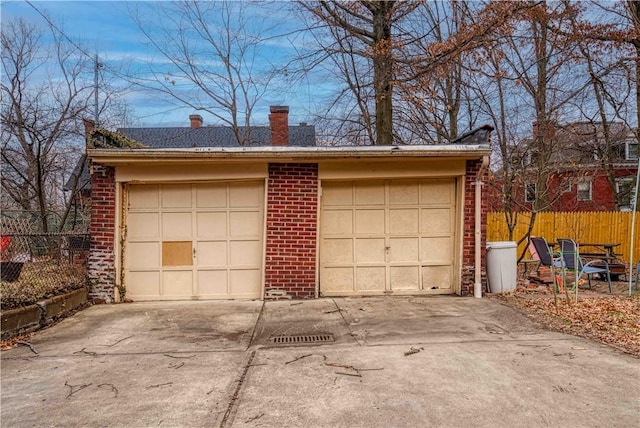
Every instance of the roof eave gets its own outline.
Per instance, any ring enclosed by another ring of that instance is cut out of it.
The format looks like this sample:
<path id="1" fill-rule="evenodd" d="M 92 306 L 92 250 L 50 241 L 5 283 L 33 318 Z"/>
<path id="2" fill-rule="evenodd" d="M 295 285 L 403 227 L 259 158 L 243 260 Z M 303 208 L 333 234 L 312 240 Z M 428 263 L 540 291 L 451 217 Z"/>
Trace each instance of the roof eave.
<path id="1" fill-rule="evenodd" d="M 159 161 L 214 161 L 218 160 L 257 161 L 261 160 L 268 161 L 304 160 L 308 161 L 357 158 L 386 158 L 425 157 L 472 159 L 477 159 L 491 154 L 491 148 L 487 143 L 476 145 L 444 145 L 398 146 L 331 147 L 249 147 L 215 148 L 163 149 L 89 149 L 87 154 L 95 162 L 109 164 L 132 163 L 147 163 Z"/>

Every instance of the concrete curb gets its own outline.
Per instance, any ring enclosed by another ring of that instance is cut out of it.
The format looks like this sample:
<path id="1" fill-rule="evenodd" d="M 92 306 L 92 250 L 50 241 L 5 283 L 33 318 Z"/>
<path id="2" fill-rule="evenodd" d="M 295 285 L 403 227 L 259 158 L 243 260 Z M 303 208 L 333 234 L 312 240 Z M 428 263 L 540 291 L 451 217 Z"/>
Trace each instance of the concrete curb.
<path id="1" fill-rule="evenodd" d="M 84 287 L 76 290 L 38 302 L 35 304 L 2 312 L 1 319 L 1 339 L 6 340 L 18 335 L 38 330 L 44 327 L 88 302 L 87 292 L 87 288 Z"/>

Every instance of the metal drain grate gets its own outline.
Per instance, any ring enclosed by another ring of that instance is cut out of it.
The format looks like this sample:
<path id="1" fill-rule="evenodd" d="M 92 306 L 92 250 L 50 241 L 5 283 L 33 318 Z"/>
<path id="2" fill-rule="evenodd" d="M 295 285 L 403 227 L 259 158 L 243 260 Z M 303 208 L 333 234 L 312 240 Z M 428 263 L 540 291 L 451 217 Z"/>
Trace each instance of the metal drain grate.
<path id="1" fill-rule="evenodd" d="M 271 341 L 276 344 L 295 344 L 318 343 L 333 342 L 334 340 L 333 334 L 312 334 L 310 335 L 291 335 L 275 336 L 271 338 Z"/>

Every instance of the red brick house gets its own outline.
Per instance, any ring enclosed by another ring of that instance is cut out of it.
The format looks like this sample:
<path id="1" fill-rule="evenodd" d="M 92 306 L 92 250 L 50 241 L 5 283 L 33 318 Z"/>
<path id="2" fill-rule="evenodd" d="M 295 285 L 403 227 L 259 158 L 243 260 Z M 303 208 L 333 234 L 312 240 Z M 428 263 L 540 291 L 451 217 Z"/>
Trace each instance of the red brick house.
<path id="1" fill-rule="evenodd" d="M 544 211 L 614 211 L 631 209 L 636 176 L 638 172 L 638 143 L 633 130 L 618 122 L 609 124 L 609 139 L 605 142 L 602 123 L 577 122 L 565 125 L 551 124 L 545 135 L 550 145 L 551 152 L 547 169 L 549 176 L 546 186 L 542 193 L 549 202 Z M 530 211 L 536 198 L 539 172 L 536 166 L 536 158 L 539 154 L 533 144 L 539 127 L 534 123 L 533 138 L 513 148 L 511 160 L 517 174 L 513 190 L 516 210 Z M 489 195 L 491 211 L 502 211 L 500 191 L 500 171 L 494 173 L 497 180 Z"/>
<path id="2" fill-rule="evenodd" d="M 486 201 L 482 184 L 488 165 L 490 127 L 479 128 L 444 146 L 318 147 L 307 142 L 293 145 L 291 135 L 298 132 L 288 125 L 288 107 L 271 107 L 269 145 L 248 146 L 207 146 L 146 148 L 123 144 L 101 144 L 87 150 L 91 163 L 92 220 L 89 270 L 91 296 L 111 303 L 124 297 L 134 300 L 314 298 L 321 296 L 345 296 L 423 294 L 470 294 L 484 280 Z M 93 133 L 96 140 L 113 138 Z"/>

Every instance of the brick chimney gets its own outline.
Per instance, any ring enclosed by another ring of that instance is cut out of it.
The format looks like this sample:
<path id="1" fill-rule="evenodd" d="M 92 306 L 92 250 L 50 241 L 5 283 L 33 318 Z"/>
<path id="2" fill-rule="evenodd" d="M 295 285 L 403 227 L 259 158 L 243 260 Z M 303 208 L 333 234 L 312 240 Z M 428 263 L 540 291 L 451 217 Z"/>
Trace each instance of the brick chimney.
<path id="1" fill-rule="evenodd" d="M 270 106 L 269 120 L 271 129 L 271 142 L 272 146 L 289 146 L 289 141 L 288 116 L 289 110 L 289 106 Z"/>
<path id="2" fill-rule="evenodd" d="M 95 129 L 95 121 L 91 119 L 85 118 L 82 119 L 85 131 L 85 147 L 89 149 L 90 143 L 89 145 L 91 135 Z"/>
<path id="3" fill-rule="evenodd" d="M 85 136 L 89 136 L 94 130 L 95 128 L 95 124 L 94 120 L 86 118 L 82 119 L 85 130 Z"/>
<path id="4" fill-rule="evenodd" d="M 538 138 L 539 133 L 548 143 L 555 137 L 556 122 L 552 120 L 548 120 L 550 121 L 540 123 L 536 122 L 533 123 L 533 136 L 534 140 Z"/>
<path id="5" fill-rule="evenodd" d="M 197 128 L 201 127 L 203 123 L 203 119 L 201 115 L 194 114 L 189 116 L 190 122 L 190 127 L 193 128 Z"/>

